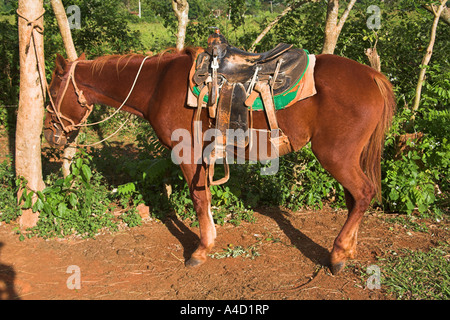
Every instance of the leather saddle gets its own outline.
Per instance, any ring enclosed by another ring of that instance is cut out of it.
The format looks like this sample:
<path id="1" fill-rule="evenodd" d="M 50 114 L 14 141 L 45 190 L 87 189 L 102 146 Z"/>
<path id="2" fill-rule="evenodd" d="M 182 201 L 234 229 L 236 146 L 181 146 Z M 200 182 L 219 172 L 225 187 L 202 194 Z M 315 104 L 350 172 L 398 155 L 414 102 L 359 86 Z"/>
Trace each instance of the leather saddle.
<path id="1" fill-rule="evenodd" d="M 216 120 L 216 127 L 222 135 L 215 140 L 215 147 L 209 160 L 213 167 L 215 160 L 224 157 L 226 165 L 226 154 L 225 149 L 228 144 L 234 147 L 246 148 L 249 143 L 249 116 L 252 112 L 252 105 L 257 97 L 261 97 L 271 131 L 278 130 L 271 142 L 277 149 L 279 154 L 285 154 L 292 150 L 288 137 L 278 127 L 273 99 L 274 95 L 282 94 L 293 88 L 303 75 L 308 64 L 307 53 L 288 44 L 281 43 L 271 50 L 263 53 L 250 53 L 239 49 L 230 45 L 223 35 L 218 31 L 208 37 L 208 47 L 198 55 L 192 80 L 193 84 L 197 86 L 199 93 L 197 119 L 203 107 L 208 107 L 210 117 Z M 237 140 L 227 141 L 227 133 L 228 129 L 237 130 L 248 133 L 237 135 Z M 211 184 L 220 184 L 228 181 L 226 177 L 215 183 L 210 175 Z"/>
<path id="2" fill-rule="evenodd" d="M 267 81 L 274 79 L 271 84 L 273 94 L 277 95 L 286 91 L 292 87 L 299 79 L 302 75 L 307 65 L 307 53 L 303 50 L 295 48 L 292 45 L 281 43 L 271 50 L 263 53 L 250 53 L 239 49 L 230 45 L 223 35 L 215 33 L 208 38 L 208 47 L 204 53 L 200 54 L 197 60 L 197 68 L 192 80 L 198 85 L 204 83 L 208 76 L 212 74 L 212 69 L 214 58 L 216 58 L 218 66 L 217 73 L 229 83 L 242 83 L 247 89 L 258 68 L 257 78 L 261 81 Z M 277 69 L 279 65 L 279 69 L 276 75 L 276 79 L 273 78 Z"/>

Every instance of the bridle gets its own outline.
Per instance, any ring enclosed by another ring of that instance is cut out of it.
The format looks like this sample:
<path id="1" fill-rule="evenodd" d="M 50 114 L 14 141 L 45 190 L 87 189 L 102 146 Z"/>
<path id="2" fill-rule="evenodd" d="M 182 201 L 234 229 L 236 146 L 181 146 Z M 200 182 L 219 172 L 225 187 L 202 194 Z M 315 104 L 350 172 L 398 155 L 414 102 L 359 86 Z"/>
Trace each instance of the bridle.
<path id="1" fill-rule="evenodd" d="M 59 124 L 64 132 L 68 134 L 76 130 L 80 127 L 86 127 L 102 123 L 109 120 L 119 112 L 128 100 L 135 87 L 138 78 L 141 72 L 144 62 L 151 56 L 146 56 L 142 61 L 133 83 L 127 96 L 120 106 L 115 111 L 115 112 L 106 118 L 100 121 L 92 123 L 86 123 L 89 116 L 92 112 L 93 108 L 93 104 L 89 104 L 86 99 L 82 90 L 79 89 L 75 79 L 75 68 L 80 61 L 78 60 L 72 63 L 67 74 L 63 79 L 60 85 L 63 89 L 62 93 L 57 96 L 56 102 L 54 102 L 49 91 L 50 104 L 46 109 L 52 116 L 52 125 L 47 128 L 51 130 L 55 133 L 55 129 L 58 130 L 57 124 Z M 83 107 L 88 109 L 79 123 L 77 124 L 70 118 L 62 114 L 61 110 L 61 105 L 71 82 L 73 84 L 78 103 Z M 100 141 L 90 145 L 78 145 L 81 146 L 91 146 L 105 141 L 120 131 L 130 118 L 131 114 L 126 121 L 111 135 Z M 57 135 L 58 140 L 55 143 L 59 143 L 62 136 Z M 65 120 L 71 124 L 65 125 L 62 120 Z"/>
<path id="2" fill-rule="evenodd" d="M 52 119 L 57 121 L 61 127 L 65 133 L 69 133 L 84 125 L 87 120 L 93 109 L 93 105 L 88 103 L 84 95 L 83 91 L 79 89 L 76 83 L 74 73 L 75 73 L 75 69 L 79 61 L 74 61 L 71 65 L 69 71 L 67 75 L 62 81 L 59 88 L 63 87 L 62 94 L 57 96 L 56 102 L 54 102 L 50 93 L 49 92 L 50 105 L 47 106 L 46 110 L 52 114 Z M 70 83 L 72 83 L 76 94 L 78 102 L 81 106 L 87 108 L 87 111 L 80 122 L 77 124 L 70 118 L 62 114 L 60 108 L 67 91 Z M 65 120 L 71 124 L 66 126 L 62 120 Z"/>
<path id="3" fill-rule="evenodd" d="M 86 124 L 87 120 L 93 109 L 93 105 L 88 103 L 82 91 L 78 87 L 75 80 L 75 69 L 79 60 L 72 62 L 67 76 L 65 77 L 60 85 L 64 87 L 62 94 L 58 95 L 56 103 L 53 101 L 49 86 L 45 76 L 44 64 L 40 60 L 36 46 L 36 42 L 34 38 L 35 32 L 43 33 L 44 27 L 41 19 L 45 12 L 44 10 L 34 19 L 30 19 L 25 16 L 17 9 L 18 16 L 26 21 L 28 26 L 31 26 L 30 32 L 26 34 L 27 52 L 33 38 L 33 44 L 36 55 L 37 66 L 41 82 L 41 86 L 44 91 L 42 96 L 45 96 L 45 89 L 47 92 L 51 103 L 45 109 L 52 115 L 49 121 L 49 126 L 45 128 L 52 131 L 54 137 L 57 137 L 56 144 L 60 143 L 63 136 L 59 134 L 61 130 L 58 126 L 58 123 L 66 134 L 76 130 L 79 127 L 94 125 L 107 121 L 120 111 L 127 101 L 131 94 L 134 88 L 145 61 L 150 57 L 148 55 L 143 59 L 135 79 L 128 95 L 119 108 L 111 115 L 105 119 L 94 123 Z M 86 107 L 87 111 L 79 123 L 75 124 L 73 120 L 68 117 L 63 115 L 60 109 L 61 105 L 69 86 L 70 82 L 72 83 L 79 103 L 82 107 Z M 126 121 L 111 135 L 93 145 L 103 142 L 120 131 L 130 118 L 131 114 Z M 62 120 L 65 120 L 70 123 L 67 127 Z"/>

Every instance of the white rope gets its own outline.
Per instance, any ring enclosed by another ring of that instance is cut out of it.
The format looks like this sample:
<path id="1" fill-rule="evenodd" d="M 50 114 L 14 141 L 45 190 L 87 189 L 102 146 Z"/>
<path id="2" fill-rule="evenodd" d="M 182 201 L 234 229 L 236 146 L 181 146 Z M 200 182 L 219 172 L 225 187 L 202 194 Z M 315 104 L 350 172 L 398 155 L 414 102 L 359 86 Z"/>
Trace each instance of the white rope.
<path id="1" fill-rule="evenodd" d="M 132 85 L 132 86 L 127 96 L 121 105 L 117 108 L 115 112 L 106 118 L 100 121 L 92 123 L 89 123 L 74 125 L 80 127 L 85 127 L 94 125 L 102 123 L 109 120 L 110 119 L 118 113 L 126 103 L 131 95 L 133 91 L 138 79 L 144 64 L 144 62 L 151 56 L 146 56 L 141 63 L 140 67 Z"/>

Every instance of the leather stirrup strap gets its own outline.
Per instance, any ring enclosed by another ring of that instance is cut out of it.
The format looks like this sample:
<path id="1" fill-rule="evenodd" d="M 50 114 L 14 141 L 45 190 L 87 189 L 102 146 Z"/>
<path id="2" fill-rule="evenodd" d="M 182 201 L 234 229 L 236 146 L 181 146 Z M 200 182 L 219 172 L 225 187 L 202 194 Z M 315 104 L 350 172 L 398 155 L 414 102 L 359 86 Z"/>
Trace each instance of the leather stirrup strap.
<path id="1" fill-rule="evenodd" d="M 255 86 L 254 90 L 260 93 L 264 104 L 264 107 L 267 117 L 271 131 L 272 133 L 275 129 L 278 133 L 277 136 L 271 138 L 272 145 L 276 148 L 277 156 L 283 155 L 289 153 L 293 150 L 288 137 L 284 134 L 280 128 L 279 128 L 275 113 L 275 108 L 271 91 L 270 84 L 263 82 L 258 82 Z"/>
<path id="2" fill-rule="evenodd" d="M 202 143 L 202 138 L 201 136 L 202 132 L 202 128 L 200 124 L 201 119 L 200 118 L 203 105 L 203 101 L 205 96 L 208 92 L 208 88 L 209 87 L 205 86 L 200 93 L 198 97 L 197 106 L 197 107 L 194 118 L 193 129 L 194 138 L 197 143 L 200 144 Z"/>
<path id="3" fill-rule="evenodd" d="M 257 82 L 257 83 L 254 88 L 254 90 L 260 93 L 264 104 L 264 108 L 268 119 L 269 125 L 271 130 L 278 129 L 279 129 L 278 124 L 275 113 L 275 108 L 273 100 L 271 93 L 270 85 L 267 83 L 261 82 Z"/>

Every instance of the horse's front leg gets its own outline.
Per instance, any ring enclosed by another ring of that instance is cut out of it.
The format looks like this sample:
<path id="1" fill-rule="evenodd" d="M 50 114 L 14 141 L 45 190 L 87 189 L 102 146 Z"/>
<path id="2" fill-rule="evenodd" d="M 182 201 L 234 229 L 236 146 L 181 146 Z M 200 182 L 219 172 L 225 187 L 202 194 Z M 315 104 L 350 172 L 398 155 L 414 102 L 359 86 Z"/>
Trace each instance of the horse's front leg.
<path id="1" fill-rule="evenodd" d="M 181 168 L 188 184 L 194 207 L 196 211 L 199 223 L 200 233 L 200 243 L 195 252 L 191 255 L 190 259 L 186 262 L 186 266 L 197 266 L 204 263 L 207 259 L 207 255 L 211 250 L 214 245 L 214 241 L 216 237 L 216 231 L 211 210 L 211 192 L 206 177 L 206 164 L 180 164 Z"/>

